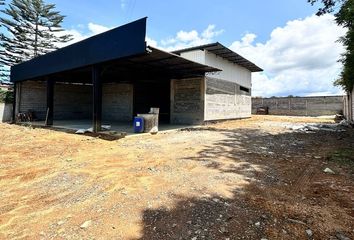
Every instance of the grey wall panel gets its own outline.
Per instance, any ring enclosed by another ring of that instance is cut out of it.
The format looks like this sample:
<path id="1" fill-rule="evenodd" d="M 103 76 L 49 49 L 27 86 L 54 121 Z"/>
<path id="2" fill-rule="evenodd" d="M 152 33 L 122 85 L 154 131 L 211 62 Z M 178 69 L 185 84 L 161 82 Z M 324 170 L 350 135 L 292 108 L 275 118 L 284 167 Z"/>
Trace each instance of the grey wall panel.
<path id="1" fill-rule="evenodd" d="M 112 83 L 110 84 L 103 84 L 103 103 L 102 110 L 103 120 L 107 122 L 114 121 L 131 121 L 133 116 L 133 84 L 120 84 Z"/>
<path id="2" fill-rule="evenodd" d="M 344 100 L 343 96 L 321 96 L 317 97 L 296 97 L 274 98 L 252 98 L 252 113 L 256 113 L 258 107 L 269 107 L 269 114 L 274 115 L 283 115 L 306 116 L 314 116 L 329 115 L 333 115 L 340 112 L 344 110 Z"/>
<path id="3" fill-rule="evenodd" d="M 171 123 L 178 124 L 201 124 L 204 120 L 204 78 L 194 78 L 192 79 L 179 79 L 171 80 Z"/>
<path id="4" fill-rule="evenodd" d="M 87 119 L 92 119 L 92 106 L 93 102 L 92 91 L 92 85 L 85 85 L 63 84 L 57 83 L 54 87 L 54 120 Z"/>
<path id="5" fill-rule="evenodd" d="M 46 82 L 41 82 L 28 81 L 20 83 L 18 90 L 19 98 L 18 97 L 19 102 L 18 104 L 19 108 L 19 112 L 24 112 L 33 111 L 38 119 L 41 120 L 45 120 L 46 114 Z"/>
<path id="6" fill-rule="evenodd" d="M 218 120 L 231 119 L 246 118 L 251 116 L 251 99 L 250 92 L 247 92 L 240 90 L 240 85 L 235 83 L 219 79 L 211 78 L 207 77 L 206 80 L 205 110 L 205 120 Z"/>

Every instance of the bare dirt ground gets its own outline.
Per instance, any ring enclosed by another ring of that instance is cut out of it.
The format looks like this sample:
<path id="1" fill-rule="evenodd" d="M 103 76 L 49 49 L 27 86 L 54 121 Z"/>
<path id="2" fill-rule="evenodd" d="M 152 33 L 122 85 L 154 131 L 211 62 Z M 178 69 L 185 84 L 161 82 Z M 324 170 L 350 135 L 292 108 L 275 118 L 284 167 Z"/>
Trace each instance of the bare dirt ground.
<path id="1" fill-rule="evenodd" d="M 142 136 L 110 141 L 42 129 L 36 129 L 0 123 L 0 239 L 224 239 L 354 239 L 354 166 L 354 132 L 351 128 L 343 132 L 318 131 L 314 132 L 298 132 L 287 129 L 285 125 L 306 122 L 325 122 L 330 120 L 315 118 L 291 118 L 264 116 L 255 116 L 248 120 L 230 121 L 208 125 L 201 128 L 155 135 Z M 328 166 L 336 174 L 327 174 L 322 171 Z"/>

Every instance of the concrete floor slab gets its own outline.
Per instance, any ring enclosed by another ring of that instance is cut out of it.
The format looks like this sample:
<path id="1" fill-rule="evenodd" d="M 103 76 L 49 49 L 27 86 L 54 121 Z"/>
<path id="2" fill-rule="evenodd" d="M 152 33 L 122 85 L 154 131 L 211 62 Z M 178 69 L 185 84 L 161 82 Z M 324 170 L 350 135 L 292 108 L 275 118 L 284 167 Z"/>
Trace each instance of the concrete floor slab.
<path id="1" fill-rule="evenodd" d="M 54 128 L 60 129 L 64 129 L 76 131 L 80 129 L 84 129 L 86 130 L 90 128 L 92 128 L 92 121 L 90 120 L 54 120 L 53 125 Z M 110 126 L 110 130 L 108 131 L 115 131 L 119 133 L 125 133 L 129 136 L 130 135 L 140 135 L 136 133 L 134 133 L 133 124 L 132 122 L 104 122 L 103 121 L 102 126 Z M 187 125 L 165 124 L 160 124 L 159 127 L 159 132 L 163 132 L 176 130 L 193 127 L 197 127 L 194 125 Z M 26 123 L 24 124 L 29 124 L 35 126 L 44 126 L 46 122 L 42 121 L 35 121 L 37 122 Z"/>

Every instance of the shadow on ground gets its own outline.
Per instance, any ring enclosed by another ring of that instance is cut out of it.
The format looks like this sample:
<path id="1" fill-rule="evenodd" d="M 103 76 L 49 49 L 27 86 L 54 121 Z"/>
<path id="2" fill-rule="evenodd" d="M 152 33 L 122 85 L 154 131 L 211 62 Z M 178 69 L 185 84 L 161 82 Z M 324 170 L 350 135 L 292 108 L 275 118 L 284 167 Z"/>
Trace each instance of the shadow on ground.
<path id="1" fill-rule="evenodd" d="M 292 132 L 277 134 L 273 134 L 251 129 L 222 129 L 207 127 L 200 129 L 196 129 L 192 131 L 209 131 L 221 133 L 226 137 L 222 140 L 205 147 L 197 156 L 184 159 L 186 161 L 195 161 L 206 167 L 219 171 L 221 176 L 232 188 L 232 198 L 227 198 L 219 195 L 194 197 L 176 196 L 174 208 L 168 209 L 146 209 L 142 215 L 143 226 L 141 239 L 259 239 L 263 238 L 274 239 L 336 239 L 340 235 L 354 238 L 351 224 L 353 220 L 350 191 L 353 181 L 347 166 L 328 161 L 327 157 L 338 148 L 354 148 L 354 135 L 352 129 L 345 132 Z M 247 182 L 241 189 L 233 185 L 227 178 L 233 175 L 242 175 Z M 333 175 L 323 174 L 324 166 L 329 166 L 340 174 Z"/>

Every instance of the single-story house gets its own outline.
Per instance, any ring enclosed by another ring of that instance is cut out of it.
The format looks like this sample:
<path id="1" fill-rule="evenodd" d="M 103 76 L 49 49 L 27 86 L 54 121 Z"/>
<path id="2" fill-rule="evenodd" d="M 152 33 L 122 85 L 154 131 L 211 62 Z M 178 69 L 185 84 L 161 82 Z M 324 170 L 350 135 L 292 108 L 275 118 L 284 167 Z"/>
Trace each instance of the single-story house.
<path id="1" fill-rule="evenodd" d="M 86 120 L 92 123 L 94 131 L 100 131 L 102 124 L 112 124 L 116 122 L 131 123 L 134 116 L 139 113 L 147 113 L 151 107 L 160 108 L 160 122 L 170 124 L 200 124 L 206 121 L 214 120 L 247 118 L 251 116 L 251 73 L 262 71 L 258 66 L 219 43 L 214 43 L 172 52 L 168 52 L 146 45 L 146 17 L 39 57 L 12 67 L 11 72 L 11 80 L 14 84 L 15 92 L 13 119 L 20 113 L 30 111 L 34 113 L 38 121 L 43 121 L 50 126 L 61 121 L 81 121 Z"/>

